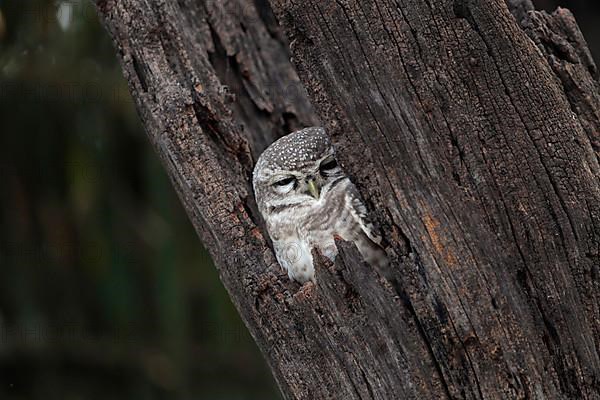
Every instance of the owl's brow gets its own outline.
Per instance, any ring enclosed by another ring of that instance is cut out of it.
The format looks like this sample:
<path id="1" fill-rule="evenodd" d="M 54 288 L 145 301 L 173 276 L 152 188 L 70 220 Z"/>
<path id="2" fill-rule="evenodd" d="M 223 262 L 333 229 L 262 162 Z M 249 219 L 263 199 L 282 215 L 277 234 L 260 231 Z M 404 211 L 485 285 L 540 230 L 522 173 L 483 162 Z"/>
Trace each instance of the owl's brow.
<path id="1" fill-rule="evenodd" d="M 293 178 L 298 179 L 298 174 L 294 171 L 292 171 L 280 170 L 269 176 L 268 179 L 269 182 L 273 182 L 288 178 Z"/>

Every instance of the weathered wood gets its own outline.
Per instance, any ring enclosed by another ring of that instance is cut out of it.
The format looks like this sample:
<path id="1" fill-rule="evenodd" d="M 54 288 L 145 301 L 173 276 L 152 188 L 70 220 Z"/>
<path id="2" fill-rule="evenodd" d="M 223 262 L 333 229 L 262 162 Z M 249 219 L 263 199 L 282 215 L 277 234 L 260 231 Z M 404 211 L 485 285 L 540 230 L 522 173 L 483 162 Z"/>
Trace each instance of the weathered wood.
<path id="1" fill-rule="evenodd" d="M 598 81 L 600 74 L 574 17 L 568 9 L 559 8 L 551 14 L 542 11 L 530 10 L 521 21 L 521 26 L 547 58 L 548 63 L 560 81 L 571 105 L 572 111 L 577 115 L 582 126 L 589 138 L 597 156 L 600 157 L 600 90 Z"/>
<path id="2" fill-rule="evenodd" d="M 212 254 L 224 284 L 269 363 L 285 397 L 303 399 L 527 399 L 600 399 L 600 254 L 600 168 L 593 146 L 597 146 L 599 121 L 597 72 L 574 21 L 562 10 L 550 16 L 532 11 L 528 1 L 510 0 L 516 19 L 503 1 L 433 0 L 361 0 L 315 1 L 270 0 L 291 42 L 293 59 L 314 106 L 338 147 L 342 164 L 352 174 L 384 236 L 392 261 L 389 271 L 376 271 L 361 262 L 355 248 L 343 243 L 335 266 L 322 260 L 317 267 L 318 283 L 312 288 L 290 283 L 275 261 L 254 206 L 249 179 L 253 160 L 269 142 L 291 129 L 318 121 L 289 61 L 286 42 L 264 0 L 146 0 L 97 0 L 98 10 L 113 37 L 142 120 L 205 246 Z"/>

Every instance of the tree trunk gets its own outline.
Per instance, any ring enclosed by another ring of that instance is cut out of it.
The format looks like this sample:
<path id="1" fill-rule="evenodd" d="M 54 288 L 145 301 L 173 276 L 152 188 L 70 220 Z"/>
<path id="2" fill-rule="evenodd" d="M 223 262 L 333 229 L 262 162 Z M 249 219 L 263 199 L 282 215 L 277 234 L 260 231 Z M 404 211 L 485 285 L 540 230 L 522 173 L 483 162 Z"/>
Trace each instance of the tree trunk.
<path id="1" fill-rule="evenodd" d="M 600 399 L 600 93 L 597 70 L 572 15 L 563 8 L 551 15 L 533 10 L 528 0 L 466 0 L 368 0 L 306 1 L 270 0 L 275 13 L 290 39 L 294 63 L 309 94 L 304 90 L 290 61 L 286 43 L 265 0 L 97 0 L 97 8 L 115 43 L 145 128 L 166 168 L 199 235 L 213 257 L 224 284 L 271 367 L 286 399 Z M 334 265 L 319 258 L 316 287 L 308 289 L 289 281 L 275 260 L 253 200 L 250 181 L 253 161 L 270 142 L 293 129 L 319 123 L 309 97 L 338 149 L 340 161 L 356 183 L 383 234 L 392 262 L 387 271 L 377 271 L 362 262 L 354 246 L 340 242 L 340 256 Z"/>

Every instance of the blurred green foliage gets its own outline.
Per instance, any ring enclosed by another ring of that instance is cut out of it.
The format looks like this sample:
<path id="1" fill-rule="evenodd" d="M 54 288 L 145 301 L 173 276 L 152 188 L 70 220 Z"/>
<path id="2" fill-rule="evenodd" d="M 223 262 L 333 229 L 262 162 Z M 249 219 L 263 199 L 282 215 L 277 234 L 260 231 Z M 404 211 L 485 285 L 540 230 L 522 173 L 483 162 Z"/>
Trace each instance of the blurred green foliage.
<path id="1" fill-rule="evenodd" d="M 0 399 L 279 399 L 270 373 L 223 288 L 209 256 L 201 246 L 165 174 L 143 132 L 107 34 L 100 25 L 91 3 L 83 0 L 60 1 L 0 0 Z"/>

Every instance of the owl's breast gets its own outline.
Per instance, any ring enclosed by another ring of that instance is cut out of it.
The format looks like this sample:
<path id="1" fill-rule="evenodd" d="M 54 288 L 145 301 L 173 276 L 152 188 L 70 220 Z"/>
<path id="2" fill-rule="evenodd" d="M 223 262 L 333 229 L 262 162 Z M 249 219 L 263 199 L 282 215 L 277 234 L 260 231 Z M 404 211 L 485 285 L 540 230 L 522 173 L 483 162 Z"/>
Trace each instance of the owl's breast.
<path id="1" fill-rule="evenodd" d="M 269 231 L 273 240 L 284 240 L 288 241 L 293 238 L 310 243 L 312 247 L 324 248 L 334 246 L 334 236 L 338 235 L 345 240 L 351 241 L 355 240 L 356 233 L 358 226 L 352 215 L 348 187 L 353 184 L 347 178 L 324 194 L 318 201 L 295 205 L 284 210 L 270 217 L 267 222 Z"/>
<path id="2" fill-rule="evenodd" d="M 304 235 L 309 236 L 314 243 L 318 244 L 323 242 L 334 243 L 334 235 L 338 235 L 344 239 L 350 241 L 354 240 L 354 235 L 352 232 L 356 231 L 357 227 L 349 207 L 349 203 L 347 187 L 350 182 L 347 178 L 331 190 L 324 194 L 323 198 L 314 204 L 303 222 L 299 226 Z"/>

